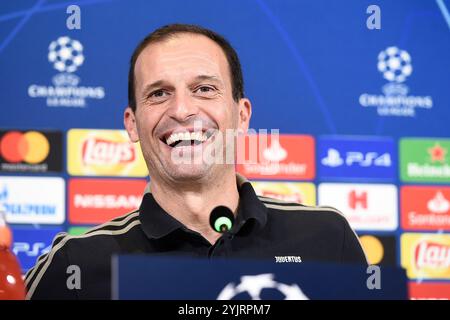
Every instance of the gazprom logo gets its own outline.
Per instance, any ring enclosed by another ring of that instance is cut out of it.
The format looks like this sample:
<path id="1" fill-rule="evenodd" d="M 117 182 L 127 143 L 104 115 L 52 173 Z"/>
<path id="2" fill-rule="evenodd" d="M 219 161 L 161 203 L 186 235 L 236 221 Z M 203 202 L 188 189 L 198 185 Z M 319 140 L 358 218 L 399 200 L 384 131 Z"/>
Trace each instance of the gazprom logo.
<path id="1" fill-rule="evenodd" d="M 5 177 L 0 177 L 0 206 L 9 223 L 16 224 L 59 224 L 64 222 L 65 216 L 65 184 L 63 179 L 58 177 Z"/>
<path id="2" fill-rule="evenodd" d="M 29 214 L 36 215 L 54 215 L 56 212 L 56 206 L 51 204 L 45 204 L 29 203 L 26 201 L 20 203 L 12 201 L 8 199 L 8 188 L 4 184 L 3 189 L 0 193 L 0 203 L 3 207 L 2 209 L 6 214 L 11 215 L 31 215 Z"/>
<path id="3" fill-rule="evenodd" d="M 6 186 L 7 185 L 4 185 L 2 191 L 0 191 L 0 202 L 5 201 L 8 197 L 8 190 Z"/>

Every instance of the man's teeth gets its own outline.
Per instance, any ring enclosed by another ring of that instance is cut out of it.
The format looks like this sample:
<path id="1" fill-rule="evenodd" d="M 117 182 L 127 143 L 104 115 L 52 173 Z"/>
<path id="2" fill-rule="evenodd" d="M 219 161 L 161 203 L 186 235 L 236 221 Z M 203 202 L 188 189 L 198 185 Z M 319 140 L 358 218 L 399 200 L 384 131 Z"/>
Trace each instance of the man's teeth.
<path id="1" fill-rule="evenodd" d="M 187 141 L 192 142 L 190 141 L 198 142 L 202 143 L 208 139 L 208 135 L 207 137 L 206 132 L 205 133 L 201 132 L 180 132 L 178 133 L 174 133 L 169 136 L 166 141 L 166 144 L 173 146 L 178 143 L 182 141 Z"/>

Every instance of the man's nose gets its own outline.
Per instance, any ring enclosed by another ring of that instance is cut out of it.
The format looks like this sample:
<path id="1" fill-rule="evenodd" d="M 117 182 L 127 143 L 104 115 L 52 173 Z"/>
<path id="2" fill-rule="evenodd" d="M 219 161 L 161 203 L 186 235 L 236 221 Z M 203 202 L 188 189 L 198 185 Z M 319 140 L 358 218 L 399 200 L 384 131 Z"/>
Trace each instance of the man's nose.
<path id="1" fill-rule="evenodd" d="M 171 103 L 167 111 L 167 115 L 172 118 L 179 122 L 183 122 L 192 116 L 197 115 L 199 110 L 195 103 L 187 93 L 176 93 L 174 98 Z"/>

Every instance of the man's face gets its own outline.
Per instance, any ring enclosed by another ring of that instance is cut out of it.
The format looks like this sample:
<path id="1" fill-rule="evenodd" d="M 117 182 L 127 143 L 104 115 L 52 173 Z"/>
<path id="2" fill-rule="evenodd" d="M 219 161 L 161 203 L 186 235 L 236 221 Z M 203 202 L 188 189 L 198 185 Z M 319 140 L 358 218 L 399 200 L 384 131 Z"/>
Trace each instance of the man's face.
<path id="1" fill-rule="evenodd" d="M 139 141 L 152 178 L 175 182 L 217 178 L 223 170 L 234 170 L 233 166 L 202 161 L 207 151 L 210 155 L 211 146 L 221 133 L 223 139 L 226 129 L 247 130 L 251 111 L 251 104 L 246 98 L 238 102 L 233 101 L 231 79 L 227 59 L 221 48 L 216 43 L 204 36 L 186 33 L 178 35 L 162 42 L 151 44 L 140 53 L 135 66 L 135 82 L 137 107 L 134 115 L 129 107 L 125 113 L 125 124 L 132 141 Z M 180 157 L 191 160 L 180 163 L 176 159 Z"/>

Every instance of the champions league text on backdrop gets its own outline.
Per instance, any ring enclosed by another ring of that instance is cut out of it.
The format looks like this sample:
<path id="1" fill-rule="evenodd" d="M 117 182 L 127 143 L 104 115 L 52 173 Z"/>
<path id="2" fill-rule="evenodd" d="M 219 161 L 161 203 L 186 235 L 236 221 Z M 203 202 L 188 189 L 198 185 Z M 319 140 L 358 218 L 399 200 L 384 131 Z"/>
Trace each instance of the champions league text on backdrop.
<path id="1" fill-rule="evenodd" d="M 450 39 L 450 0 L 346 1 L 315 0 L 183 1 L 179 0 L 87 1 L 0 1 L 0 299 L 119 299 L 180 300 L 167 305 L 166 312 L 183 318 L 270 317 L 282 312 L 273 300 L 370 299 L 450 299 Z M 237 58 L 210 36 L 178 34 L 157 40 L 131 56 L 139 43 L 154 30 L 175 23 L 197 25 L 225 37 L 237 54 Z M 168 164 L 168 152 L 195 156 L 215 155 L 232 145 L 232 163 Z M 189 184 L 205 211 L 196 215 L 185 188 Z M 218 141 L 225 129 L 233 129 L 230 140 Z M 201 131 L 191 128 L 194 119 L 202 121 Z M 204 177 L 220 177 L 213 182 Z"/>

